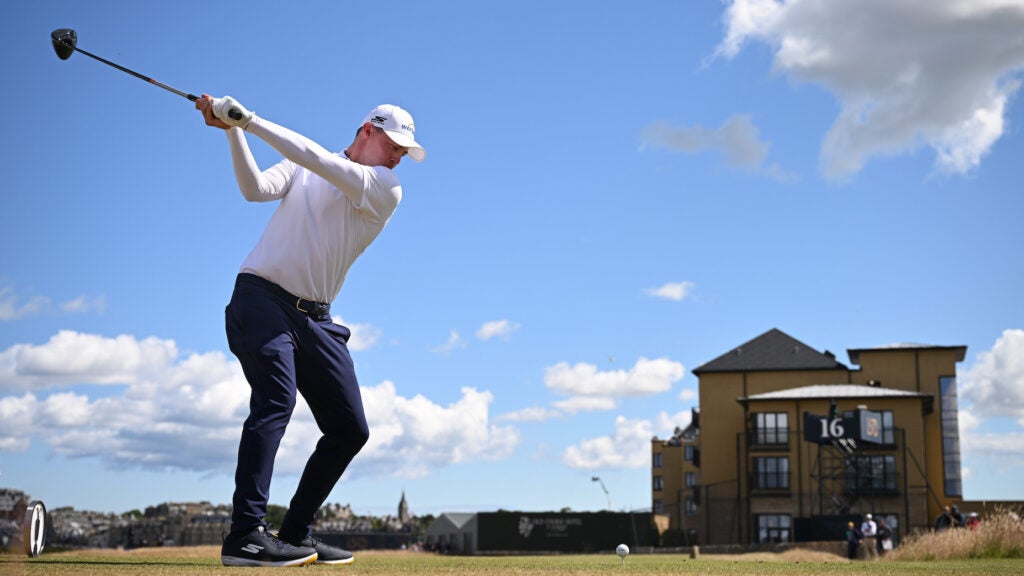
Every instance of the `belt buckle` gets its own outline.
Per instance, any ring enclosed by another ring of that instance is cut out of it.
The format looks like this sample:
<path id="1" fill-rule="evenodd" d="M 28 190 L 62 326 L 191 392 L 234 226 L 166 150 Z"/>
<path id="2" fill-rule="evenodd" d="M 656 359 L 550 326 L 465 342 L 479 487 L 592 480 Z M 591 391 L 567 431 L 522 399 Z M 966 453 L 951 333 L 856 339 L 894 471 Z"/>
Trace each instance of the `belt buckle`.
<path id="1" fill-rule="evenodd" d="M 319 303 L 306 300 L 311 304 L 311 308 L 308 310 L 301 307 L 303 301 L 302 297 L 298 297 L 295 306 L 299 311 L 311 316 L 319 317 L 327 315 L 326 307 Z"/>

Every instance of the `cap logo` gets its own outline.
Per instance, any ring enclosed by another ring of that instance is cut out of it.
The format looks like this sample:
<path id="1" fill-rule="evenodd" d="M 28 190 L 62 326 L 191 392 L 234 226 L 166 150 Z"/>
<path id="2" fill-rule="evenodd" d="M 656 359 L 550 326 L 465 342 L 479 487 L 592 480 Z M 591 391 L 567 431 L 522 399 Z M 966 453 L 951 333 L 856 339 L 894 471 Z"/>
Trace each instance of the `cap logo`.
<path id="1" fill-rule="evenodd" d="M 385 123 L 387 119 L 385 117 L 381 116 L 377 115 L 379 116 L 374 116 L 370 121 L 371 123 L 378 124 L 383 124 Z"/>

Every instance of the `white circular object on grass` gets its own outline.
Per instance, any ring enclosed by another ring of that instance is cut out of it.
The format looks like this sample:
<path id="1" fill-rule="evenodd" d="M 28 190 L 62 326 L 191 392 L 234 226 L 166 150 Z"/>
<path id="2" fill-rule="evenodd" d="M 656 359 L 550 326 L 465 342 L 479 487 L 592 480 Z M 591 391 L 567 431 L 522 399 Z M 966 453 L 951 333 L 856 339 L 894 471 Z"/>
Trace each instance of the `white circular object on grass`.
<path id="1" fill-rule="evenodd" d="M 23 525 L 23 538 L 24 548 L 27 555 L 32 558 L 38 557 L 42 552 L 46 542 L 46 533 L 47 529 L 46 522 L 47 518 L 45 506 L 41 501 L 33 501 L 27 507 Z"/>

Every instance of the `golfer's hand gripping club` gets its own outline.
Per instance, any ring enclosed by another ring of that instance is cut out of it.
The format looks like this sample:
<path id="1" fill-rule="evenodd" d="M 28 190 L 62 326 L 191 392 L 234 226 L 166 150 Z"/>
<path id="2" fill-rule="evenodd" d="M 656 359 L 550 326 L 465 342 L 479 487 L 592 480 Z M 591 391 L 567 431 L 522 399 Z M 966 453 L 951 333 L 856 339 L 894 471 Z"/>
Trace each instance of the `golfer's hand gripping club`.
<path id="1" fill-rule="evenodd" d="M 241 113 L 236 110 L 232 110 L 227 114 L 232 118 L 237 119 L 241 119 Z M 189 101 L 195 102 L 200 98 L 192 94 L 187 94 L 186 97 Z"/>
<path id="2" fill-rule="evenodd" d="M 224 98 L 213 98 L 213 112 L 216 117 L 228 125 L 245 129 L 255 114 L 248 110 L 233 98 L 229 96 L 225 96 Z"/>

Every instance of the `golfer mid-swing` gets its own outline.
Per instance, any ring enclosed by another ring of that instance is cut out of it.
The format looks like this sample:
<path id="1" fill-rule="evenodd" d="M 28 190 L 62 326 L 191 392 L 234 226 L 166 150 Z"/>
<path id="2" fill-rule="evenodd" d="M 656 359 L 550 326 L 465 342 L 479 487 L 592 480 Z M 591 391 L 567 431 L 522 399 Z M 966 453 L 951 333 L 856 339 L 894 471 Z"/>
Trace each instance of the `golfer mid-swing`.
<path id="1" fill-rule="evenodd" d="M 402 189 L 393 170 L 406 154 L 420 162 L 426 153 L 415 140 L 413 119 L 405 110 L 393 105 L 380 105 L 367 115 L 350 146 L 341 154 L 333 154 L 301 135 L 253 114 L 230 97 L 214 98 L 205 95 L 195 102 L 208 125 L 226 130 L 236 180 L 246 201 L 280 201 L 262 236 L 241 266 L 230 302 L 225 309 L 228 346 L 238 358 L 251 389 L 250 412 L 243 426 L 236 469 L 231 530 L 222 544 L 222 564 L 230 566 L 295 566 L 313 562 L 335 564 L 353 562 L 352 554 L 311 537 L 313 518 L 369 434 L 357 380 L 347 346 L 351 330 L 332 321 L 329 306 L 340 290 L 351 265 L 384 228 L 402 198 Z M 308 461 L 277 536 L 268 532 L 265 519 L 275 456 L 295 405 L 297 392 L 303 395 L 322 434 Z M 260 138 L 284 156 L 282 161 L 261 173 L 246 142 L 245 132 Z"/>

